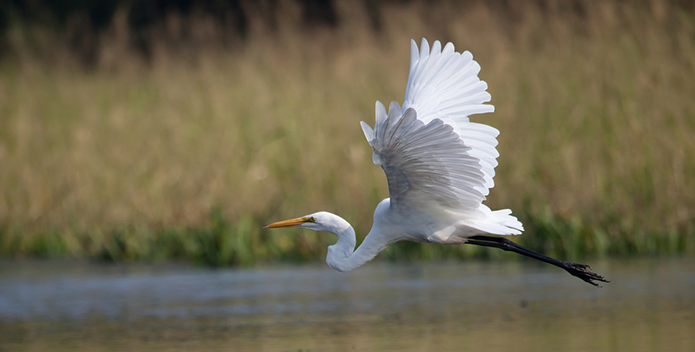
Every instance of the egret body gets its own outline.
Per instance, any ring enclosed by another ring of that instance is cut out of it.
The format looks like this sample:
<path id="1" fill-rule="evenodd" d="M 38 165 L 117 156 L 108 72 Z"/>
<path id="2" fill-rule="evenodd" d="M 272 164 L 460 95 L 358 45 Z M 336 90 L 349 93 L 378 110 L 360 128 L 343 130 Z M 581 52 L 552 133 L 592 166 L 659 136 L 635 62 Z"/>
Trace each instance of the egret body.
<path id="1" fill-rule="evenodd" d="M 337 215 L 323 211 L 297 218 L 273 223 L 264 228 L 295 227 L 334 233 L 338 237 L 337 243 L 328 247 L 327 264 L 338 271 L 349 271 L 362 265 L 373 258 L 388 245 L 397 241 L 408 241 L 441 244 L 471 244 L 508 250 L 561 267 L 570 273 L 595 286 L 597 281 L 608 282 L 601 276 L 590 271 L 588 266 L 556 260 L 519 245 L 501 236 L 522 234 L 523 226 L 509 209 L 493 211 L 482 203 L 493 186 L 494 169 L 499 155 L 496 149 L 498 130 L 488 125 L 470 122 L 469 115 L 493 112 L 486 83 L 478 78 L 480 67 L 468 51 L 461 53 L 455 52 L 453 44 L 449 43 L 442 48 L 439 41 L 435 41 L 430 49 L 428 42 L 423 38 L 419 51 L 415 42 L 411 40 L 411 59 L 409 76 L 403 106 L 393 101 L 387 113 L 383 104 L 376 102 L 376 121 L 373 130 L 366 122 L 361 123 L 364 134 L 373 152 L 373 163 L 382 167 L 387 177 L 390 197 L 380 202 L 375 210 L 372 229 L 355 251 L 356 241 L 355 231 L 347 221 Z"/>

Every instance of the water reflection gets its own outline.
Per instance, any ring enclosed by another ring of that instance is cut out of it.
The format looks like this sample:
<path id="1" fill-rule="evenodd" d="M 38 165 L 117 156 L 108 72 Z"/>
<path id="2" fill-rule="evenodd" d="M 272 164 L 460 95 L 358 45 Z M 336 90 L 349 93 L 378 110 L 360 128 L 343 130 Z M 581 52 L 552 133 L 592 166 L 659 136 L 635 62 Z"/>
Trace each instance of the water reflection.
<path id="1" fill-rule="evenodd" d="M 13 350 L 71 350 L 78 349 L 119 350 L 185 350 L 293 351 L 391 350 L 552 351 L 695 351 L 695 258 L 659 260 L 617 260 L 595 263 L 595 269 L 614 281 L 599 290 L 558 269 L 529 262 L 511 263 L 482 262 L 410 264 L 371 263 L 353 272 L 341 274 L 322 265 L 243 269 L 209 269 L 170 264 L 142 265 L 100 265 L 81 262 L 0 262 L 0 345 Z"/>

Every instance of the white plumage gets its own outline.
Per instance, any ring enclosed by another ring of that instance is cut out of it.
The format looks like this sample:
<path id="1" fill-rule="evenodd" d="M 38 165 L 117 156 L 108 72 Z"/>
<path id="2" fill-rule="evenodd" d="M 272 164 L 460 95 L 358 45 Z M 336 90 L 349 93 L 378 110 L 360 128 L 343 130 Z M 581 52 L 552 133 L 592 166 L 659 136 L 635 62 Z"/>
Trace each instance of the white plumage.
<path id="1" fill-rule="evenodd" d="M 373 258 L 390 243 L 403 240 L 419 242 L 446 244 L 466 243 L 514 251 L 558 266 L 594 285 L 593 280 L 606 281 L 601 276 L 586 270 L 587 266 L 559 261 L 539 254 L 503 238 L 481 235 L 486 234 L 502 235 L 521 234 L 523 227 L 508 209 L 492 211 L 482 203 L 493 186 L 494 169 L 499 155 L 496 149 L 498 130 L 487 125 L 470 122 L 469 115 L 493 112 L 495 107 L 485 103 L 491 100 L 486 83 L 478 78 L 480 67 L 469 52 L 457 53 L 450 42 L 442 49 L 440 41 L 435 41 L 430 49 L 427 41 L 423 39 L 419 51 L 415 42 L 411 40 L 411 57 L 409 77 L 402 109 L 395 101 L 390 104 L 388 114 L 383 104 L 376 101 L 376 122 L 373 130 L 366 122 L 361 122 L 363 132 L 372 149 L 374 164 L 382 167 L 387 177 L 390 197 L 383 200 L 376 208 L 372 229 L 357 250 L 354 230 L 347 221 L 336 215 L 322 211 L 298 218 L 269 224 L 266 228 L 285 227 L 300 227 L 317 231 L 328 231 L 337 235 L 339 241 L 328 248 L 327 264 L 338 271 L 352 270 Z"/>

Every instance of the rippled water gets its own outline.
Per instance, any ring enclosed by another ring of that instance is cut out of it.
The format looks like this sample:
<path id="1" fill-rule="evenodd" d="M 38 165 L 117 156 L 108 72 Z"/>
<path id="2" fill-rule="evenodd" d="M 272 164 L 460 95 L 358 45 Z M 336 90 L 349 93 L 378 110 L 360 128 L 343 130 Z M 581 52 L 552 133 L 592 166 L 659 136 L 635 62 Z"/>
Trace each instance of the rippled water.
<path id="1" fill-rule="evenodd" d="M 528 262 L 472 262 L 403 264 L 371 263 L 350 273 L 337 273 L 324 265 L 212 270 L 176 264 L 103 265 L 83 262 L 47 261 L 0 261 L 0 350 L 15 351 L 95 350 L 231 351 L 695 351 L 695 258 L 678 259 L 615 260 L 592 263 L 596 271 L 614 281 L 599 290 L 554 267 Z"/>

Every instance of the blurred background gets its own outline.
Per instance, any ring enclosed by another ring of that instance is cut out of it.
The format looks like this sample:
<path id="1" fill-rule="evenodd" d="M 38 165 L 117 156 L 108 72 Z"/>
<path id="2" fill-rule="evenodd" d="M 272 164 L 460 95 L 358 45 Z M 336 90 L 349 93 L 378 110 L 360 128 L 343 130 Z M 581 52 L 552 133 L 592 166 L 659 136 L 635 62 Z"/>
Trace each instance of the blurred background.
<path id="1" fill-rule="evenodd" d="M 342 350 L 689 351 L 695 350 L 695 123 L 695 0 L 408 1 L 404 0 L 148 0 L 0 0 L 0 350 L 228 350 L 313 351 Z M 375 205 L 389 194 L 383 171 L 371 163 L 371 153 L 357 122 L 374 123 L 374 100 L 402 102 L 408 74 L 410 39 L 453 42 L 458 51 L 469 50 L 482 67 L 479 77 L 488 83 L 496 113 L 471 117 L 501 130 L 496 183 L 486 203 L 493 209 L 511 208 L 527 230 L 514 240 L 550 256 L 589 264 L 613 282 L 598 290 L 555 268 L 518 260 L 518 255 L 471 246 L 441 246 L 400 243 L 390 245 L 374 262 L 347 274 L 335 273 L 322 262 L 334 236 L 295 229 L 272 231 L 260 229 L 267 223 L 325 210 L 339 214 L 355 226 L 359 242 L 370 229 Z"/>
<path id="2" fill-rule="evenodd" d="M 262 224 L 324 210 L 342 215 L 356 227 L 359 238 L 369 231 L 375 205 L 389 194 L 382 170 L 371 163 L 370 150 L 357 124 L 361 119 L 372 124 L 374 100 L 402 102 L 408 72 L 410 38 L 454 43 L 458 51 L 470 50 L 482 67 L 480 78 L 488 82 L 496 112 L 472 118 L 501 130 L 496 185 L 486 203 L 492 208 L 511 208 L 528 230 L 518 241 L 551 255 L 574 260 L 586 256 L 695 254 L 695 3 L 691 1 L 433 1 L 227 1 L 213 0 L 145 1 L 14 1 L 1 3 L 0 7 L 0 256 L 83 257 L 108 259 L 184 259 L 212 265 L 245 265 L 276 261 L 322 260 L 332 236 L 299 231 L 262 231 Z M 416 259 L 506 255 L 464 246 L 427 246 L 403 243 L 390 247 L 381 257 Z"/>

